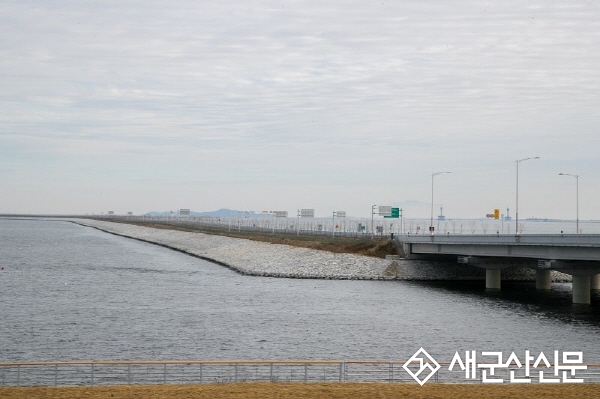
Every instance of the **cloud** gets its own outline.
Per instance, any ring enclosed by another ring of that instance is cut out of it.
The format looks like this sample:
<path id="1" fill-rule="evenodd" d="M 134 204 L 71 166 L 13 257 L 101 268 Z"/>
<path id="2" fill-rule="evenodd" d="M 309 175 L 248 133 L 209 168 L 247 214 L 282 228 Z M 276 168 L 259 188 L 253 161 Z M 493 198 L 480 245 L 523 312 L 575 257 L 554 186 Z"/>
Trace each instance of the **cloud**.
<path id="1" fill-rule="evenodd" d="M 1 188 L 12 195 L 0 201 L 0 211 L 20 211 L 24 178 L 41 191 L 51 189 L 37 179 L 67 179 L 62 185 L 66 198 L 84 177 L 110 180 L 117 187 L 137 185 L 144 196 L 111 199 L 129 209 L 134 201 L 144 212 L 159 195 L 161 184 L 181 184 L 177 191 L 190 204 L 199 193 L 185 186 L 183 181 L 203 182 L 214 189 L 197 208 L 226 206 L 232 191 L 227 185 L 243 186 L 249 207 L 261 208 L 261 196 L 276 183 L 288 187 L 301 184 L 322 207 L 332 206 L 330 197 L 342 192 L 348 208 L 363 209 L 376 197 L 427 202 L 430 175 L 433 171 L 453 169 L 453 186 L 447 188 L 446 212 L 468 216 L 491 201 L 486 183 L 491 175 L 498 182 L 492 191 L 500 203 L 514 202 L 513 165 L 518 157 L 541 156 L 545 166 L 529 170 L 533 178 L 548 185 L 524 191 L 522 203 L 551 195 L 566 199 L 556 188 L 566 184 L 553 177 L 566 165 L 589 177 L 589 196 L 598 191 L 595 173 L 598 143 L 600 75 L 599 32 L 596 19 L 600 7 L 594 3 L 534 2 L 401 2 L 397 3 L 315 2 L 76 2 L 42 3 L 33 1 L 9 3 L 0 19 L 4 33 L 0 43 L 0 78 L 3 112 L 0 117 Z M 65 211 L 81 205 L 58 199 L 47 207 Z M 549 201 L 539 209 L 551 216 L 565 215 Z M 277 194 L 281 202 L 295 202 L 299 189 L 292 195 Z M 598 211 L 589 201 L 586 210 L 590 218 Z"/>

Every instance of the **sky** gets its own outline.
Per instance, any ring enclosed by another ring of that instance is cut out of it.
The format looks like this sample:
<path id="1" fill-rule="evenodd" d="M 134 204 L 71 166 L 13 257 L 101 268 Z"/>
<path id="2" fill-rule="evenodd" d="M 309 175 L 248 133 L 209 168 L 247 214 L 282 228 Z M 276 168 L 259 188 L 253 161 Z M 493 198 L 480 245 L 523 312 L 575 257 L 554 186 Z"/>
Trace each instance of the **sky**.
<path id="1" fill-rule="evenodd" d="M 586 1 L 226 1 L 18 1 L 3 1 L 0 22 L 0 213 L 116 213 L 178 210 L 209 211 L 225 208 L 252 211 L 314 209 L 317 217 L 343 210 L 350 216 L 369 216 L 373 205 L 402 206 L 405 217 L 430 217 L 432 198 L 436 215 L 442 205 L 447 218 L 480 218 L 498 208 L 515 216 L 518 163 L 519 217 L 575 219 L 578 199 L 580 219 L 600 219 L 600 2 Z"/>

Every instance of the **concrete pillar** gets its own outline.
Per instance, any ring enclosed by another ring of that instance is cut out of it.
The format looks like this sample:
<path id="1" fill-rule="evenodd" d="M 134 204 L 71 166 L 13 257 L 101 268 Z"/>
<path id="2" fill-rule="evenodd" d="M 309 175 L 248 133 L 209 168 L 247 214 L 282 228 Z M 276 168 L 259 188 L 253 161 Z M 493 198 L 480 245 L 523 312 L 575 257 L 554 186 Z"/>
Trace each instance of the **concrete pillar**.
<path id="1" fill-rule="evenodd" d="M 572 285 L 573 303 L 580 304 L 591 304 L 591 276 L 584 276 L 572 275 Z"/>
<path id="2" fill-rule="evenodd" d="M 594 290 L 600 290 L 600 273 L 591 277 L 591 289 Z"/>
<path id="3" fill-rule="evenodd" d="M 495 290 L 500 290 L 501 288 L 501 270 L 499 269 L 486 269 L 486 289 Z"/>
<path id="4" fill-rule="evenodd" d="M 552 282 L 551 275 L 551 271 L 547 269 L 540 269 L 536 270 L 536 289 L 539 290 L 550 290 L 551 288 Z"/>

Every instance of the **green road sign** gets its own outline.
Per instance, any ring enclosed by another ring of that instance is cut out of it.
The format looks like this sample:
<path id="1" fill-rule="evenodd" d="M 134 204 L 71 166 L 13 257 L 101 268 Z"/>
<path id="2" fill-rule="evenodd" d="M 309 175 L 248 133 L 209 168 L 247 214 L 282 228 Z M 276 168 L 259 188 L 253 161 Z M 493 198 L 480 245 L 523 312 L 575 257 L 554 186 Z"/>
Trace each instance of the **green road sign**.
<path id="1" fill-rule="evenodd" d="M 400 216 L 400 208 L 391 208 L 391 215 L 389 216 L 384 216 L 384 218 L 399 218 Z"/>

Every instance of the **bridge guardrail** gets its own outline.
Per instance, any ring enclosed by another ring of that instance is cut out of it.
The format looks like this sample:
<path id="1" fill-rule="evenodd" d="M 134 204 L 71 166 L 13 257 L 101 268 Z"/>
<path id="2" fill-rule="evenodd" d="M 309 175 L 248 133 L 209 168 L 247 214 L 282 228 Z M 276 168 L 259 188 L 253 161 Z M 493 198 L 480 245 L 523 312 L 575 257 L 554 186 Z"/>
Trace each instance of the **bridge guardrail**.
<path id="1" fill-rule="evenodd" d="M 458 235 L 446 234 L 425 235 L 407 234 L 396 235 L 396 239 L 402 242 L 411 243 L 468 244 L 503 245 L 512 245 L 516 244 L 525 245 L 585 247 L 600 247 L 600 234 L 521 234 L 517 235 L 513 234 L 462 234 Z"/>

